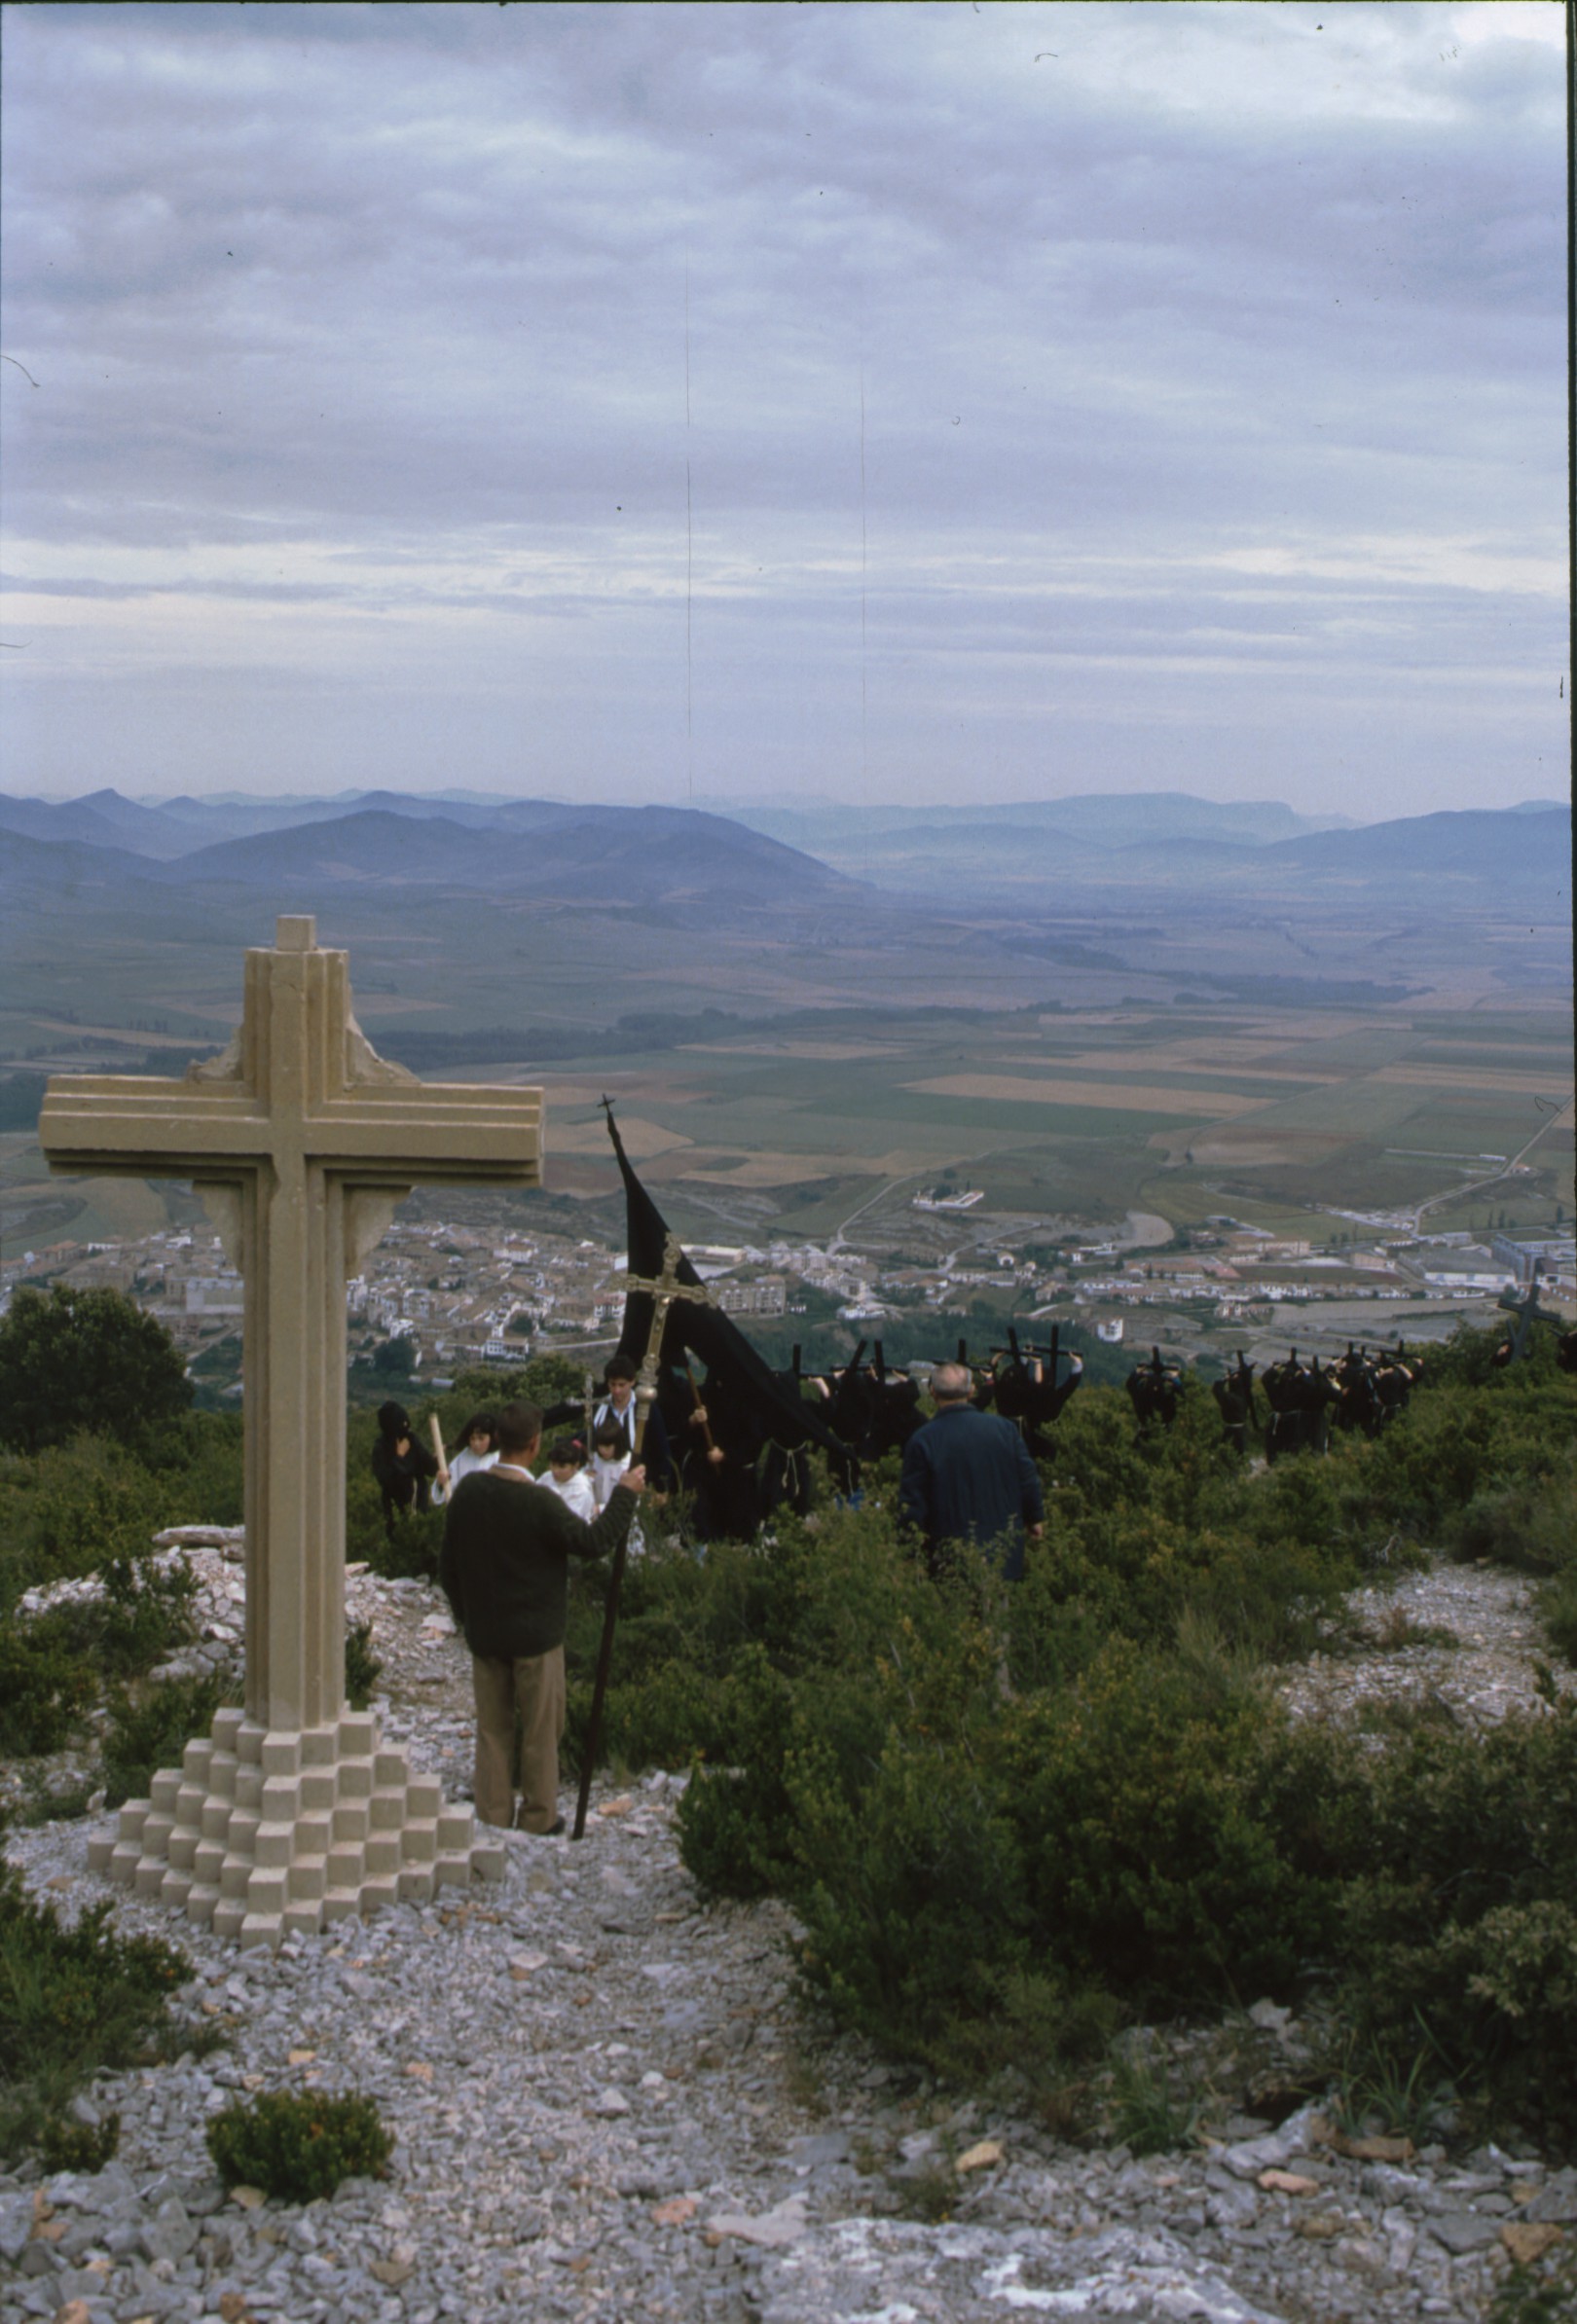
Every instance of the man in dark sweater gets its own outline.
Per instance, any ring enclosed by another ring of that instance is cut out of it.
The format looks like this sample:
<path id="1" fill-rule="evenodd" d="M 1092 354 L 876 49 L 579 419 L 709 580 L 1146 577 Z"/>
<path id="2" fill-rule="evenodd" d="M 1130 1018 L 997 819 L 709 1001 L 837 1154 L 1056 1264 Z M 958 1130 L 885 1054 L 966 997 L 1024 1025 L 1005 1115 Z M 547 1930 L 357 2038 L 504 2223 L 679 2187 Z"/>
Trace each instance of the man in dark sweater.
<path id="1" fill-rule="evenodd" d="M 449 1505 L 439 1578 L 472 1654 L 477 1725 L 474 1799 L 482 1822 L 546 1835 L 564 1830 L 558 1811 L 558 1747 L 565 1724 L 566 1690 L 564 1653 L 569 1556 L 592 1558 L 613 1551 L 628 1533 L 646 1476 L 639 1465 L 628 1469 L 602 1514 L 589 1525 L 534 1479 L 531 1465 L 538 1451 L 542 1422 L 537 1406 L 516 1401 L 498 1414 L 496 1465 L 463 1477 Z M 516 1715 L 521 1728 L 518 1817 L 512 1769 Z"/>
<path id="2" fill-rule="evenodd" d="M 1038 1540 L 1044 1531 L 1044 1502 L 1039 1476 L 1020 1434 L 1011 1422 L 978 1409 L 972 1402 L 972 1379 L 966 1366 L 947 1362 L 934 1367 L 931 1385 L 936 1415 L 910 1437 L 903 1452 L 899 1496 L 901 1514 L 925 1536 L 934 1573 L 943 1569 L 947 1543 L 963 1542 L 1001 1546 L 1005 1578 L 1015 1581 L 1024 1575 L 1025 1536 Z"/>

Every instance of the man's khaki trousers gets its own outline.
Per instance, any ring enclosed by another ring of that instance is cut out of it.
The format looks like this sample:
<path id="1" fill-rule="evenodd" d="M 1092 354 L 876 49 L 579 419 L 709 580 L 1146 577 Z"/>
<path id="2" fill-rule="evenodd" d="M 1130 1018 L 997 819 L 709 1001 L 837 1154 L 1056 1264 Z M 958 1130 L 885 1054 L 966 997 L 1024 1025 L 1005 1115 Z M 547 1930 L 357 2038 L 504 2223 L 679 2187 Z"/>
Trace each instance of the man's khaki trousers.
<path id="1" fill-rule="evenodd" d="M 477 1817 L 485 1824 L 547 1834 L 558 1817 L 558 1746 L 566 1722 L 565 1653 L 562 1645 L 541 1655 L 500 1659 L 472 1657 L 477 1723 L 474 1801 Z M 519 1814 L 515 1813 L 514 1762 L 517 1714 L 519 1721 Z"/>

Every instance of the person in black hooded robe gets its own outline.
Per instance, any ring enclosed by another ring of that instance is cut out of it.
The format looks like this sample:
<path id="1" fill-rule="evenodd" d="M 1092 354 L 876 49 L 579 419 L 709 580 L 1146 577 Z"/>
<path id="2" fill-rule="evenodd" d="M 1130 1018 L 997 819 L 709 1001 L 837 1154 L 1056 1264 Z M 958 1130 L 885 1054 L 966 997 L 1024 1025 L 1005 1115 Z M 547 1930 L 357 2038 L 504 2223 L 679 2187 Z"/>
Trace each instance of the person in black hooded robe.
<path id="1" fill-rule="evenodd" d="M 393 1538 L 396 1515 L 415 1510 L 425 1511 L 429 1507 L 431 1483 L 438 1473 L 437 1458 L 416 1438 L 408 1413 L 397 1401 L 389 1400 L 378 1409 L 379 1435 L 372 1448 L 371 1465 L 381 1492 L 384 1520 L 388 1538 Z"/>
<path id="2" fill-rule="evenodd" d="M 753 1540 L 763 1516 L 757 1466 L 768 1439 L 762 1417 L 745 1383 L 720 1362 L 710 1365 L 704 1391 L 691 1416 L 703 1440 L 692 1451 L 686 1472 L 694 1493 L 694 1525 L 698 1540 Z"/>

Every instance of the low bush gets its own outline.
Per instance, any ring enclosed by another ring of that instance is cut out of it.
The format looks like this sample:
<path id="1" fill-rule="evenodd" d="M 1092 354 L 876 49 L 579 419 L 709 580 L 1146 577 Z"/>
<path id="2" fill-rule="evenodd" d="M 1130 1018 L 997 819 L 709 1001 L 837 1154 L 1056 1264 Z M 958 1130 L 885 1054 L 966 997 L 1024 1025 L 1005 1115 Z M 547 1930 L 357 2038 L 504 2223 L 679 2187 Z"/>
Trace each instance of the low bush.
<path id="1" fill-rule="evenodd" d="M 53 1752 L 65 1744 L 97 1695 L 100 1677 L 84 1644 L 74 1610 L 61 1607 L 22 1622 L 14 1616 L 0 1619 L 0 1756 L 21 1758 Z"/>
<path id="2" fill-rule="evenodd" d="M 108 1559 L 133 1560 L 148 1550 L 151 1535 L 167 1521 L 168 1496 L 152 1474 L 127 1451 L 107 1438 L 80 1435 L 30 1459 L 11 1458 L 0 1465 L 0 1615 L 9 1612 L 23 1591 L 40 1584 L 91 1576 Z"/>
<path id="3" fill-rule="evenodd" d="M 165 2017 L 168 1998 L 189 1975 L 189 1963 L 177 1950 L 151 1937 L 121 1938 L 109 1927 L 110 1904 L 93 1905 L 67 1926 L 54 1902 L 30 1897 L 16 1867 L 0 1866 L 0 2154 L 10 2161 L 60 2120 L 72 2095 L 93 2073 L 126 2065 Z"/>
<path id="4" fill-rule="evenodd" d="M 187 1741 L 209 1733 L 218 1709 L 239 1700 L 238 1689 L 214 1674 L 167 1679 L 134 1693 L 123 1687 L 112 1695 L 102 1744 L 102 1776 L 108 1807 L 116 1808 L 128 1798 L 147 1798 L 155 1771 L 179 1766 Z"/>
<path id="5" fill-rule="evenodd" d="M 932 1583 L 879 1507 L 832 1513 L 816 1530 L 786 1525 L 755 1556 L 722 1549 L 678 1580 L 654 1567 L 640 1581 L 625 1671 L 624 1736 L 668 1729 L 706 1739 L 678 1816 L 685 1862 L 714 1893 L 784 1893 L 803 1926 L 800 1972 L 841 2017 L 890 2049 L 967 2074 L 1009 2064 L 1052 2090 L 1104 2027 L 1273 1997 L 1301 2003 L 1322 1995 L 1372 2063 L 1374 2088 L 1417 2089 L 1427 2110 L 1448 2083 L 1462 2122 L 1577 2139 L 1577 1709 L 1555 1702 L 1482 1738 L 1443 1722 L 1403 1721 L 1375 1740 L 1290 1725 L 1257 1672 L 1266 1639 L 1286 1650 L 1362 1569 L 1349 1547 L 1307 1539 L 1354 1501 L 1314 1463 L 1278 1466 L 1267 1492 L 1200 1464 L 1210 1526 L 1168 1515 L 1165 1448 L 1135 1458 L 1119 1428 L 1096 1408 L 1074 1510 L 1058 1509 L 1022 1585 L 1009 1591 L 979 1566 Z M 1099 1507 L 1090 1445 L 1105 1441 L 1142 1500 Z M 1224 1506 L 1234 1491 L 1265 1530 L 1259 1564 Z M 1371 1473 L 1375 1447 L 1355 1448 L 1347 1474 Z"/>
<path id="6" fill-rule="evenodd" d="M 48 2173 L 68 2172 L 92 2175 L 103 2169 L 118 2152 L 121 2127 L 121 2114 L 115 2110 L 95 2125 L 69 2120 L 57 2120 L 46 2123 L 38 2138 L 39 2161 Z"/>
<path id="7" fill-rule="evenodd" d="M 102 1599 L 85 1609 L 85 1628 L 93 1640 L 93 1649 L 100 1669 L 112 1678 L 137 1677 L 190 1640 L 193 1634 L 192 1604 L 196 1594 L 196 1580 L 182 1558 L 163 1568 L 152 1553 L 145 1551 L 134 1558 L 116 1557 L 101 1564 Z"/>
<path id="8" fill-rule="evenodd" d="M 345 1689 L 348 1705 L 354 1711 L 364 1711 L 368 1706 L 385 1664 L 372 1649 L 372 1625 L 369 1619 L 348 1627 L 345 1644 Z"/>
<path id="9" fill-rule="evenodd" d="M 331 2196 L 346 2177 L 383 2176 L 394 2143 L 370 2098 L 277 2091 L 232 2102 L 208 2125 L 207 2143 L 216 2167 L 227 2186 L 251 2185 L 281 2200 L 304 2203 Z"/>
<path id="10" fill-rule="evenodd" d="M 100 1594 L 53 1606 L 36 1615 L 0 1616 L 0 1752 L 18 1758 L 59 1749 L 76 1730 L 106 1678 L 128 1679 L 144 1672 L 191 1638 L 194 1582 L 183 1562 L 163 1570 L 150 1552 L 131 1558 L 112 1558 L 103 1569 Z"/>
<path id="11" fill-rule="evenodd" d="M 1343 1943 L 1337 1965 L 1343 2014 L 1381 2053 L 1396 2061 L 1430 2044 L 1473 2118 L 1537 2127 L 1547 2136 L 1577 2143 L 1577 1702 L 1549 1689 L 1541 1714 L 1508 1719 L 1483 1736 L 1422 1726 L 1373 1762 L 1339 1838 L 1343 1885 Z"/>

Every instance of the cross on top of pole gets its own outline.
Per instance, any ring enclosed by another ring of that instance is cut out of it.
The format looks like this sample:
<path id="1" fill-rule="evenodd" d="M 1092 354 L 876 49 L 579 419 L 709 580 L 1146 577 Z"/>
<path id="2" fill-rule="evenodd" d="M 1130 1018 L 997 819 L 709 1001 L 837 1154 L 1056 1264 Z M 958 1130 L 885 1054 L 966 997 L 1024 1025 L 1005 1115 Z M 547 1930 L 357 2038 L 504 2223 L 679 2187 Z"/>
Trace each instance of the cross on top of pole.
<path id="1" fill-rule="evenodd" d="M 627 1274 L 625 1285 L 626 1292 L 644 1293 L 666 1303 L 681 1301 L 710 1306 L 718 1305 L 717 1297 L 702 1284 L 687 1284 L 679 1277 L 678 1269 L 684 1255 L 679 1238 L 670 1230 L 666 1238 L 661 1271 L 654 1280 Z"/>

